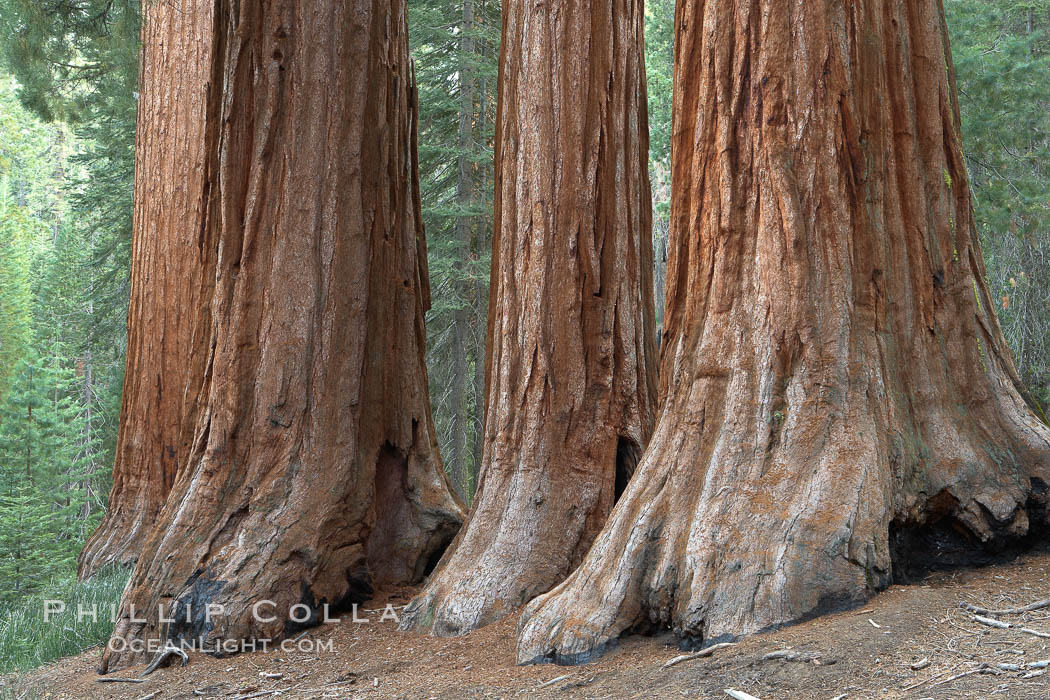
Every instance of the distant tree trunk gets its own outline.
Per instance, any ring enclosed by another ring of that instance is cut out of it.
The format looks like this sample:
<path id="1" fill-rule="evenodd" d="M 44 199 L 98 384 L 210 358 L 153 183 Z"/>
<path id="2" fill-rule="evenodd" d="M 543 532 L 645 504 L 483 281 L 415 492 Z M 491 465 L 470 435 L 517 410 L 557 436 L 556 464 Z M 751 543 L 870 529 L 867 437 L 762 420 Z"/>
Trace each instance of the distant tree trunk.
<path id="1" fill-rule="evenodd" d="M 78 519 L 85 524 L 91 516 L 91 508 L 94 497 L 93 479 L 96 463 L 95 452 L 93 443 L 94 431 L 93 413 L 94 397 L 94 375 L 93 354 L 90 347 L 85 351 L 81 361 L 83 369 L 82 398 L 85 413 L 82 440 L 82 446 L 88 465 L 87 474 L 83 476 L 80 485 L 84 494 L 84 498 L 79 510 Z M 88 320 L 93 317 L 93 301 L 89 299 L 87 304 L 86 313 Z M 82 538 L 85 533 L 85 527 L 82 523 L 78 528 Z"/>
<path id="2" fill-rule="evenodd" d="M 106 564 L 134 564 L 185 459 L 195 413 L 193 407 L 203 375 L 203 332 L 208 319 L 198 317 L 211 282 L 212 264 L 200 239 L 207 198 L 203 148 L 207 83 L 211 66 L 209 42 L 214 2 L 193 0 L 179 3 L 143 2 L 142 37 L 143 44 L 136 152 L 135 199 L 132 246 L 131 288 L 125 380 L 112 488 L 106 515 L 79 555 L 79 578 L 89 577 Z"/>
<path id="3" fill-rule="evenodd" d="M 460 25 L 459 107 L 457 181 L 456 203 L 459 208 L 455 226 L 456 249 L 459 255 L 459 278 L 455 286 L 455 302 L 457 306 L 453 316 L 452 341 L 451 404 L 452 432 L 448 457 L 454 484 L 460 496 L 468 499 L 471 486 L 467 438 L 470 422 L 467 390 L 471 380 L 468 357 L 468 339 L 471 323 L 470 291 L 472 286 L 468 278 L 471 272 L 472 217 L 469 210 L 474 198 L 472 169 L 474 100 L 475 82 L 473 67 L 474 56 L 473 25 L 473 0 L 464 0 L 462 19 Z"/>
<path id="4" fill-rule="evenodd" d="M 468 383 L 471 379 L 468 364 L 466 335 L 469 330 L 469 314 L 467 309 L 460 308 L 453 313 L 451 350 L 452 356 L 452 366 L 450 374 L 450 429 L 451 433 L 447 457 L 449 461 L 451 479 L 458 494 L 465 500 L 469 497 L 470 482 L 469 463 L 466 442 L 469 420 L 467 397 Z M 462 303 L 461 299 L 456 303 Z"/>
<path id="5" fill-rule="evenodd" d="M 648 134 L 642 42 L 642 4 L 623 0 L 561 5 L 512 0 L 504 4 L 499 116 L 497 121 L 495 218 L 488 338 L 484 455 L 478 493 L 467 525 L 420 596 L 406 609 L 402 624 L 446 635 L 463 633 L 501 617 L 564 578 L 580 560 L 609 513 L 649 435 L 655 414 L 655 347 L 652 286 L 651 205 L 647 167 Z"/>
<path id="6" fill-rule="evenodd" d="M 420 222 L 415 140 L 415 87 L 409 61 L 404 1 L 372 0 L 298 5 L 269 0 L 251 3 L 223 0 L 215 29 L 216 68 L 209 114 L 208 154 L 218 178 L 204 236 L 217 247 L 216 285 L 210 307 L 213 325 L 203 406 L 188 464 L 180 475 L 125 591 L 111 649 L 103 656 L 100 672 L 112 671 L 143 659 L 127 642 L 146 639 L 275 640 L 301 626 L 290 621 L 292 605 L 306 604 L 315 622 L 325 602 L 334 610 L 369 597 L 375 585 L 418 582 L 457 531 L 462 513 L 439 463 L 426 389 L 424 314 L 429 298 L 425 243 Z M 224 615 L 206 622 L 206 604 L 223 605 Z M 254 620 L 251 607 L 261 599 L 275 602 Z M 156 613 L 160 603 L 175 621 L 166 623 Z"/>
<path id="7" fill-rule="evenodd" d="M 485 393 L 485 330 L 487 326 L 487 301 L 486 286 L 481 279 L 475 280 L 473 294 L 473 324 L 471 329 L 474 340 L 472 344 L 473 374 L 472 389 L 473 410 L 470 414 L 471 420 L 470 430 L 471 468 L 470 472 L 471 488 L 468 495 L 468 503 L 472 503 L 477 489 L 479 473 L 483 458 L 484 440 L 483 432 Z M 486 224 L 478 230 L 475 250 L 479 250 L 483 247 L 487 250 L 491 243 L 485 233 L 490 230 Z"/>
<path id="8" fill-rule="evenodd" d="M 778 3 L 771 0 L 681 0 L 677 12 L 671 236 L 661 381 L 664 411 L 636 476 L 581 566 L 562 585 L 530 604 L 522 618 L 517 660 L 587 660 L 626 630 L 652 625 L 671 628 L 689 643 L 706 643 L 771 628 L 863 601 L 917 561 L 937 562 L 940 554 L 966 555 L 1022 536 L 1046 521 L 1050 458 L 1050 432 L 1024 404 L 986 285 L 961 147 L 954 75 L 941 2 L 930 0 Z"/>

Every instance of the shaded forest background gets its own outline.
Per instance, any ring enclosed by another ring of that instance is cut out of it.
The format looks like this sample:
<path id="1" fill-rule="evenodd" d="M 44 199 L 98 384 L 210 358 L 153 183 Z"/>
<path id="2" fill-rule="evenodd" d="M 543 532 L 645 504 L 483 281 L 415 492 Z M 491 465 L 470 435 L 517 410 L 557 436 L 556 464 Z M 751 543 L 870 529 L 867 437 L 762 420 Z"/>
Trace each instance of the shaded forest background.
<path id="1" fill-rule="evenodd" d="M 0 0 L 0 30 L 5 38 L 0 73 L 0 604 L 11 603 L 57 579 L 73 579 L 77 552 L 104 512 L 110 485 L 124 368 L 138 67 L 139 3 L 131 0 Z M 492 225 L 493 153 L 500 18 L 499 0 L 409 0 L 411 43 L 420 92 L 420 167 L 433 303 L 427 322 L 430 393 L 444 464 L 458 492 L 471 499 L 480 460 L 486 322 Z M 976 204 L 976 216 L 998 313 L 1022 377 L 1036 401 L 1050 403 L 1050 0 L 946 0 L 959 86 L 966 153 Z M 645 11 L 657 316 L 661 319 L 668 219 L 673 0 L 649 0 Z"/>

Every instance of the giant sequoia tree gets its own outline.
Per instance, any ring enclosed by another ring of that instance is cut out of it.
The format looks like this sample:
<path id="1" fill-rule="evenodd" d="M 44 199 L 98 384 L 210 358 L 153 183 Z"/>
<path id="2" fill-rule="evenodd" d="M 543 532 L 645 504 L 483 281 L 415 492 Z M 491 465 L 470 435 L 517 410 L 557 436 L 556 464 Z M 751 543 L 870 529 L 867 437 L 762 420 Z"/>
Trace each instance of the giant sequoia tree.
<path id="1" fill-rule="evenodd" d="M 110 650 L 102 657 L 102 673 L 141 660 L 142 652 L 119 641 L 203 638 L 208 641 L 279 637 L 287 631 L 292 605 L 345 604 L 367 598 L 374 585 L 418 581 L 452 538 L 463 514 L 439 466 L 426 392 L 423 316 L 429 295 L 419 208 L 414 136 L 415 88 L 408 58 L 404 1 L 368 0 L 316 4 L 220 1 L 210 40 L 214 57 L 204 142 L 212 193 L 200 243 L 217 251 L 206 369 L 192 447 L 126 589 Z M 273 600 L 275 617 L 251 615 L 254 602 Z M 224 605 L 226 615 L 206 621 L 206 604 Z"/>
<path id="2" fill-rule="evenodd" d="M 1026 406 L 987 291 L 963 158 L 953 70 L 940 0 L 791 0 L 680 0 L 677 11 L 671 235 L 661 387 L 665 402 L 659 423 L 631 484 L 580 567 L 563 584 L 527 607 L 520 629 L 518 661 L 587 659 L 628 629 L 663 625 L 695 643 L 764 630 L 860 600 L 881 588 L 915 555 L 937 556 L 923 545 L 959 538 L 969 547 L 994 547 L 1045 522 L 1050 471 L 1050 432 Z"/>
<path id="3" fill-rule="evenodd" d="M 647 168 L 648 140 L 641 3 L 620 0 L 559 4 L 513 0 L 504 3 L 496 148 L 495 220 L 490 293 L 484 446 L 479 488 L 469 520 L 427 587 L 405 612 L 402 624 L 444 634 L 461 634 L 498 618 L 558 583 L 578 564 L 607 517 L 649 437 L 655 414 L 655 335 L 652 286 L 651 207 Z"/>
<path id="4" fill-rule="evenodd" d="M 212 277 L 212 253 L 202 244 L 201 231 L 207 195 L 204 152 L 205 105 L 210 65 L 210 41 L 213 1 L 195 0 L 174 5 L 164 2 L 144 2 L 142 31 L 143 47 L 137 145 L 130 303 L 125 381 L 112 489 L 105 517 L 80 554 L 77 572 L 83 579 L 110 563 L 134 563 L 186 457 L 203 367 L 207 312 L 204 304 Z"/>

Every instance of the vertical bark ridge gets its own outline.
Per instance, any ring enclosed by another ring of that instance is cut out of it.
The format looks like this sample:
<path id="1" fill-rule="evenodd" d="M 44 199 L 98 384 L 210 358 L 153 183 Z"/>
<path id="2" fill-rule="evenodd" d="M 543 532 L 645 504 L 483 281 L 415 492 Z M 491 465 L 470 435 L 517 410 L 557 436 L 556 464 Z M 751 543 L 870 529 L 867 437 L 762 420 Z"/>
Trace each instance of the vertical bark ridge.
<path id="1" fill-rule="evenodd" d="M 484 447 L 479 487 L 469 521 L 424 589 L 403 615 L 402 624 L 444 635 L 460 634 L 495 620 L 558 583 L 580 560 L 613 507 L 619 462 L 623 481 L 634 460 L 618 458 L 621 446 L 646 444 L 655 418 L 655 348 L 652 285 L 651 201 L 647 167 L 648 133 L 642 39 L 643 14 L 641 2 L 610 0 L 582 6 L 514 0 L 504 6 L 496 153 L 496 198 L 487 348 Z"/>
<path id="2" fill-rule="evenodd" d="M 1046 523 L 1050 430 L 1033 415 L 1018 392 L 1012 363 L 986 290 L 960 143 L 958 111 L 941 2 L 775 2 L 768 0 L 684 0 L 678 4 L 674 102 L 672 223 L 661 380 L 665 402 L 652 440 L 627 491 L 579 568 L 561 585 L 527 606 L 520 627 L 518 660 L 571 663 L 592 658 L 628 629 L 669 626 L 689 644 L 707 643 L 772 628 L 863 601 L 903 572 L 917 556 L 936 560 L 937 551 L 993 551 Z"/>
<path id="3" fill-rule="evenodd" d="M 112 643 L 102 658 L 101 672 L 114 671 L 144 658 L 132 644 L 150 639 L 193 640 L 198 643 L 279 638 L 298 627 L 290 620 L 291 606 L 302 603 L 312 611 L 311 625 L 327 602 L 333 609 L 368 598 L 377 585 L 417 582 L 455 534 L 463 513 L 441 469 L 426 391 L 423 317 L 430 300 L 419 202 L 415 135 L 416 92 L 408 54 L 405 3 L 368 0 L 305 6 L 272 0 L 256 3 L 221 0 L 213 41 L 216 48 L 215 141 L 208 154 L 216 181 L 203 243 L 215 246 L 217 259 L 202 407 L 187 468 L 181 472 L 125 592 Z M 273 600 L 272 617 L 252 615 L 254 603 Z M 207 621 L 205 605 L 222 605 L 224 614 Z"/>

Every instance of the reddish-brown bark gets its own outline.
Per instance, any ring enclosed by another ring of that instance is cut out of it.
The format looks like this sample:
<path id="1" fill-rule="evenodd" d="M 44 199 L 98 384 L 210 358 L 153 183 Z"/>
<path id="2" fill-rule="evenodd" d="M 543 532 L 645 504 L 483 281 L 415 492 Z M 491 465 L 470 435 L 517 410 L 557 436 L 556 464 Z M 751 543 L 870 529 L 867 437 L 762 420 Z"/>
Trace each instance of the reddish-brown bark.
<path id="1" fill-rule="evenodd" d="M 1023 536 L 1046 518 L 1050 460 L 1050 431 L 1027 408 L 986 287 L 961 146 L 956 93 L 941 1 L 680 0 L 677 11 L 671 240 L 661 382 L 665 403 L 652 441 L 625 495 L 580 567 L 559 587 L 530 604 L 522 617 L 518 661 L 590 659 L 626 630 L 653 625 L 671 628 L 690 643 L 704 643 L 768 629 L 862 600 L 886 585 L 914 557 L 937 558 L 934 541 L 980 550 Z"/>
<path id="2" fill-rule="evenodd" d="M 197 396 L 203 373 L 203 332 L 207 322 L 205 299 L 210 294 L 213 261 L 200 239 L 207 195 L 203 139 L 210 59 L 210 37 L 214 2 L 193 0 L 182 3 L 152 2 L 143 3 L 142 32 L 143 47 L 138 118 L 130 300 L 126 370 L 112 490 L 104 519 L 81 552 L 77 574 L 84 579 L 108 564 L 133 565 L 186 458 Z"/>
<path id="3" fill-rule="evenodd" d="M 504 3 L 496 151 L 495 225 L 490 296 L 484 444 L 480 484 L 468 522 L 421 595 L 404 611 L 403 624 L 445 635 L 464 633 L 501 617 L 559 582 L 577 565 L 609 513 L 650 434 L 655 417 L 655 332 L 652 282 L 651 203 L 647 169 L 648 133 L 642 39 L 642 3 L 608 0 L 588 4 L 512 1 Z"/>
<path id="4" fill-rule="evenodd" d="M 216 174 L 204 237 L 217 251 L 214 293 L 209 303 L 212 324 L 202 405 L 192 448 L 124 594 L 111 648 L 102 656 L 102 673 L 142 660 L 143 654 L 128 643 L 153 639 L 221 641 L 278 638 L 288 632 L 292 605 L 305 603 L 316 615 L 325 602 L 337 607 L 368 597 L 374 585 L 418 581 L 452 538 L 463 516 L 440 466 L 426 392 L 423 319 L 429 296 L 415 159 L 415 88 L 408 55 L 404 1 L 368 0 L 314 4 L 223 1 L 214 31 L 215 61 L 205 149 Z M 252 615 L 253 604 L 269 599 L 275 619 Z M 223 605 L 224 613 L 207 623 L 205 604 Z M 159 605 L 174 623 L 159 617 Z"/>

